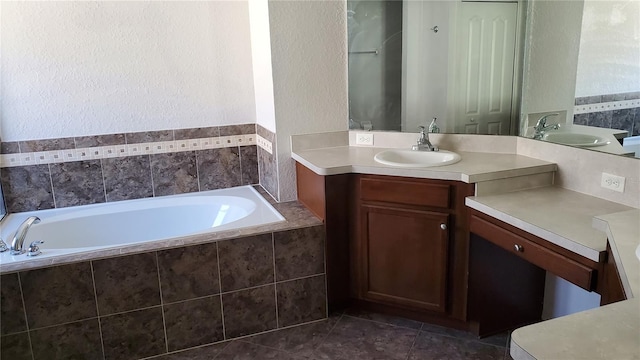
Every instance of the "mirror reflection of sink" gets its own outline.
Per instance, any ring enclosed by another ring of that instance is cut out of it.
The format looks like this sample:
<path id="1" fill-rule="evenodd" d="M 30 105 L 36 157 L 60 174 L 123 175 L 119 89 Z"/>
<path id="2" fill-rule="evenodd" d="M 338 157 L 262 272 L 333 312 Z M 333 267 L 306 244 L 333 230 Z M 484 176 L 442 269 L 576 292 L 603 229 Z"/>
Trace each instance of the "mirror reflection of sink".
<path id="1" fill-rule="evenodd" d="M 542 140 L 560 144 L 584 147 L 593 147 L 606 145 L 610 143 L 610 141 L 604 138 L 597 136 L 588 134 L 568 132 L 547 132 L 542 138 Z"/>
<path id="2" fill-rule="evenodd" d="M 378 153 L 375 155 L 374 160 L 379 163 L 397 167 L 433 167 L 453 164 L 459 162 L 462 157 L 458 154 L 453 152 L 442 150 L 436 152 L 430 151 L 398 150 L 387 150 Z"/>

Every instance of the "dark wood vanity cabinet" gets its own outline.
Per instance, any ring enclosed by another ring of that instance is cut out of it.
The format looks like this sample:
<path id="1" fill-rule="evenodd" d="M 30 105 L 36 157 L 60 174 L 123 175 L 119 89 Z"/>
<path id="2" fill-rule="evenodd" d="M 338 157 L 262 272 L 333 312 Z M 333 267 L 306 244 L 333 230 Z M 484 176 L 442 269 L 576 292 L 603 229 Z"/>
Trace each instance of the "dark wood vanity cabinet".
<path id="1" fill-rule="evenodd" d="M 350 235 L 351 297 L 365 305 L 381 311 L 398 310 L 400 315 L 456 327 L 466 327 L 468 240 L 468 229 L 464 198 L 473 194 L 474 186 L 463 182 L 371 175 L 352 175 L 350 197 L 351 218 Z"/>
<path id="2" fill-rule="evenodd" d="M 356 176 L 355 192 L 356 220 L 353 229 L 351 255 L 353 285 L 352 292 L 354 297 L 363 300 L 396 306 L 434 311 L 444 313 L 447 309 L 447 296 L 448 250 L 450 243 L 450 186 L 444 183 L 366 176 Z"/>
<path id="3" fill-rule="evenodd" d="M 469 214 L 470 241 L 469 288 L 469 319 L 475 326 L 474 332 L 480 336 L 484 336 L 510 329 L 541 320 L 543 304 L 546 270 L 588 291 L 596 291 L 598 284 L 598 276 L 602 270 L 602 264 L 586 258 L 471 208 Z"/>
<path id="4" fill-rule="evenodd" d="M 474 185 L 460 182 L 358 174 L 322 176 L 297 163 L 298 199 L 324 220 L 327 233 L 326 252 L 329 302 L 332 309 L 354 304 L 421 320 L 427 320 L 465 329 L 467 285 L 468 230 L 464 202 L 465 197 L 473 194 Z"/>

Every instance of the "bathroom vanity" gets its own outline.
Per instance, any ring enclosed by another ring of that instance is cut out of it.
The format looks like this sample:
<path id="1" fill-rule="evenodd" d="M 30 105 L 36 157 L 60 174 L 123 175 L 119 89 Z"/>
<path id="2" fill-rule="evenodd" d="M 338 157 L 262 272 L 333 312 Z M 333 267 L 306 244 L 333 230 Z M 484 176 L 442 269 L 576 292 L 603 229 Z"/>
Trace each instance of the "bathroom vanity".
<path id="1" fill-rule="evenodd" d="M 594 229 L 594 218 L 606 214 L 619 214 L 630 211 L 640 218 L 638 210 L 625 205 L 554 186 L 556 164 L 505 151 L 494 153 L 485 148 L 477 152 L 465 151 L 465 143 L 443 137 L 463 158 L 459 163 L 440 167 L 416 168 L 396 168 L 375 163 L 372 158 L 384 148 L 346 146 L 314 147 L 308 145 L 317 141 L 293 141 L 293 157 L 296 161 L 299 200 L 324 220 L 327 231 L 327 271 L 329 303 L 333 306 L 354 305 L 469 331 L 484 336 L 534 323 L 531 327 L 556 326 L 555 320 L 541 322 L 545 277 L 547 271 L 565 279 L 586 290 L 600 293 L 603 305 L 634 297 L 628 283 L 638 282 L 625 273 L 640 270 L 640 262 L 622 267 L 616 247 L 605 227 Z M 512 343 L 512 353 L 528 354 L 527 341 L 534 332 L 545 332 L 544 328 L 529 330 L 528 326 L 515 331 Z M 632 335 L 640 330 L 640 311 L 634 309 L 627 312 Z M 637 352 L 636 345 L 624 341 L 616 345 L 622 355 Z M 586 337 L 576 338 L 575 346 L 602 343 Z M 638 241 L 628 231 L 623 241 Z M 558 348 L 556 355 L 569 355 Z M 545 349 L 544 344 L 536 343 L 537 349 Z M 515 342 L 524 339 L 525 347 Z M 572 336 L 570 328 L 563 336 Z M 592 311 L 610 308 L 606 306 Z"/>

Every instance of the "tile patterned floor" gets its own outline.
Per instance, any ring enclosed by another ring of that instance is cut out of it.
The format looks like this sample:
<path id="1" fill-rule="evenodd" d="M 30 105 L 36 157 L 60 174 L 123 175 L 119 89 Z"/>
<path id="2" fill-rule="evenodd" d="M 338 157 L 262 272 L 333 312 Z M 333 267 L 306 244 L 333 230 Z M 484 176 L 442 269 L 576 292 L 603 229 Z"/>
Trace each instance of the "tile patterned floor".
<path id="1" fill-rule="evenodd" d="M 509 337 L 507 333 L 479 340 L 469 333 L 423 323 L 416 321 L 367 312 L 349 310 L 342 314 L 335 314 L 328 319 L 319 322 L 258 335 L 246 338 L 152 358 L 154 360 L 286 360 L 368 360 L 471 359 L 483 360 L 510 359 L 507 348 Z"/>

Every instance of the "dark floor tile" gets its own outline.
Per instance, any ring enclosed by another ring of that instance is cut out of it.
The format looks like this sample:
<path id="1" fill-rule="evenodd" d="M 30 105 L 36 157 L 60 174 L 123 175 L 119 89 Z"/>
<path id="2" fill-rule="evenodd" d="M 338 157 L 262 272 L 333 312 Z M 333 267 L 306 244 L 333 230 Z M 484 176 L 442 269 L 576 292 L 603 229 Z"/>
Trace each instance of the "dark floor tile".
<path id="1" fill-rule="evenodd" d="M 17 273 L 0 276 L 0 335 L 4 335 L 26 331 L 27 329 L 21 291 Z"/>
<path id="2" fill-rule="evenodd" d="M 118 359 L 136 359 L 161 354 L 166 352 L 166 347 L 164 334 L 162 308 L 160 307 L 153 308 L 103 317 L 101 319 L 102 333 L 105 352 L 105 360 Z"/>
<path id="3" fill-rule="evenodd" d="M 107 202 L 114 201 L 152 197 L 153 191 L 151 176 L 150 160 L 149 155 L 142 155 L 140 156 L 132 156 L 120 158 L 108 158 L 102 160 L 103 172 L 105 187 L 106 198 Z"/>
<path id="4" fill-rule="evenodd" d="M 192 150 L 187 152 L 182 152 L 151 155 L 151 159 L 152 179 L 154 187 L 154 196 L 160 196 L 178 194 L 198 191 L 198 177 L 196 165 L 196 155 Z"/>
<path id="5" fill-rule="evenodd" d="M 425 323 L 421 329 L 423 332 L 427 332 L 454 337 L 462 339 L 472 340 L 476 340 L 478 338 L 474 334 L 464 331 Z"/>
<path id="6" fill-rule="evenodd" d="M 387 324 L 397 326 L 404 327 L 416 330 L 420 330 L 422 326 L 422 322 L 417 321 L 403 318 L 395 316 L 371 312 L 363 309 L 355 308 L 349 308 L 343 313 L 346 315 L 360 318 Z"/>
<path id="7" fill-rule="evenodd" d="M 225 342 L 223 343 L 215 344 L 187 350 L 182 351 L 171 354 L 154 357 L 153 360 L 211 360 L 215 358 L 229 343 Z"/>
<path id="8" fill-rule="evenodd" d="M 230 136 L 235 135 L 252 134 L 256 133 L 256 124 L 240 124 L 238 125 L 234 125 L 220 126 L 220 136 Z"/>
<path id="9" fill-rule="evenodd" d="M 324 273 L 324 238 L 325 240 L 324 226 L 316 226 L 274 233 L 274 241 L 276 272 L 276 281 L 282 281 L 307 276 Z"/>
<path id="10" fill-rule="evenodd" d="M 464 339 L 449 337 L 427 332 L 421 332 L 416 340 L 408 360 L 429 359 L 462 359 L 485 360 L 503 359 L 505 351 L 505 347 L 498 347 Z"/>
<path id="11" fill-rule="evenodd" d="M 23 292 L 27 318 L 30 329 L 59 324 L 90 318 L 97 316 L 94 291 L 89 262 L 79 263 L 21 272 L 20 276 Z"/>
<path id="12" fill-rule="evenodd" d="M 167 339 L 168 347 L 169 351 L 174 351 L 221 341 L 224 340 L 220 295 L 216 296 L 208 297 L 171 304 L 163 306 L 165 319 Z"/>
<path id="13" fill-rule="evenodd" d="M 34 357 L 34 360 L 73 359 L 103 359 L 103 354 L 99 327 L 97 318 L 89 320 L 35 330 L 30 333 Z"/>
<path id="14" fill-rule="evenodd" d="M 158 263 L 161 283 L 162 295 L 164 302 L 173 302 L 211 295 L 220 293 L 217 254 L 217 246 L 215 242 L 207 244 L 184 247 L 160 251 L 158 253 Z"/>
<path id="15" fill-rule="evenodd" d="M 183 140 L 203 138 L 216 137 L 220 136 L 219 126 L 215 126 L 213 127 L 192 128 L 186 129 L 178 129 L 174 130 L 174 134 L 175 140 Z"/>
<path id="16" fill-rule="evenodd" d="M 19 360 L 33 360 L 30 345 L 28 332 L 26 332 L 9 335 L 0 337 L 0 359 Z"/>
<path id="17" fill-rule="evenodd" d="M 262 287 L 239 291 L 227 294 L 223 294 L 222 298 L 223 304 L 226 338 L 228 339 L 274 329 L 277 327 L 276 312 L 276 305 L 274 285 L 267 285 Z"/>
<path id="18" fill-rule="evenodd" d="M 75 143 L 77 148 L 83 148 L 105 146 L 124 145 L 126 142 L 125 138 L 125 134 L 108 134 L 104 135 L 85 136 L 75 137 Z"/>
<path id="19" fill-rule="evenodd" d="M 146 143 L 151 142 L 166 141 L 170 141 L 174 140 L 174 134 L 173 130 L 162 130 L 160 131 L 152 131 L 129 133 L 125 134 L 126 142 L 127 144 Z"/>
<path id="20" fill-rule="evenodd" d="M 253 145 L 251 146 L 244 146 L 240 147 L 241 173 L 241 181 L 242 185 L 251 185 L 259 183 L 258 162 L 257 155 L 257 146 Z"/>
<path id="21" fill-rule="evenodd" d="M 95 285 L 100 315 L 105 315 L 152 306 L 160 304 L 159 284 L 155 252 L 139 254 L 93 261 Z"/>
<path id="22" fill-rule="evenodd" d="M 378 323 L 346 316 L 343 316 L 339 321 L 326 339 L 315 351 L 316 359 L 347 360 L 377 360 L 406 359 L 418 332 L 415 330 Z"/>
<path id="23" fill-rule="evenodd" d="M 200 191 L 212 190 L 233 187 L 241 185 L 241 174 L 239 150 L 238 147 L 230 147 L 228 148 L 223 148 L 203 150 L 197 152 L 197 162 L 200 186 Z"/>
<path id="24" fill-rule="evenodd" d="M 289 281 L 276 284 L 279 326 L 284 327 L 322 319 L 327 317 L 327 305 L 325 275 L 312 277 Z"/>
<path id="25" fill-rule="evenodd" d="M 254 344 L 249 343 L 242 341 L 236 341 L 231 343 L 214 359 L 219 360 L 294 360 L 303 359 L 301 358 L 283 351 L 269 348 Z"/>
<path id="26" fill-rule="evenodd" d="M 55 207 L 54 202 L 49 169 L 49 165 L 35 165 L 31 166 L 21 166 L 4 168 L 0 169 L 0 180 L 2 183 L 7 210 L 9 212 L 19 212 L 50 209 Z"/>
<path id="27" fill-rule="evenodd" d="M 341 315 L 332 316 L 325 320 L 317 322 L 261 334 L 245 339 L 247 341 L 265 346 L 286 351 L 298 355 L 306 357 L 313 357 L 313 352 L 322 342 L 340 319 Z"/>
<path id="28" fill-rule="evenodd" d="M 102 203 L 106 201 L 105 196 L 101 164 L 100 160 L 88 160 L 63 163 L 50 164 L 51 172 L 51 176 L 54 192 L 56 207 L 65 207 L 98 203 Z"/>
<path id="29" fill-rule="evenodd" d="M 250 287 L 262 285 L 274 282 L 273 255 L 272 235 L 269 233 L 260 235 L 217 242 L 218 246 L 221 278 L 221 287 L 223 292 L 232 291 Z"/>
<path id="30" fill-rule="evenodd" d="M 479 342 L 486 344 L 502 347 L 507 347 L 510 340 L 510 330 L 505 332 L 477 340 Z"/>

